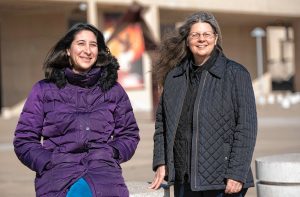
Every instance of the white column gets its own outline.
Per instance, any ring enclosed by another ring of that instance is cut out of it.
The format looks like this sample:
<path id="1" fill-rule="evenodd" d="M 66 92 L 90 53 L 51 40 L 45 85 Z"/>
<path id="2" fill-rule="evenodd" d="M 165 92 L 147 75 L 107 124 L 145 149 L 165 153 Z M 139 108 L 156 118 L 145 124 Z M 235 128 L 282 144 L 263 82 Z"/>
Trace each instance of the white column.
<path id="1" fill-rule="evenodd" d="M 159 12 L 159 8 L 155 5 L 150 5 L 147 9 L 144 15 L 144 18 L 146 23 L 153 34 L 155 40 L 158 41 L 160 40 L 160 23 Z"/>
<path id="2" fill-rule="evenodd" d="M 87 0 L 87 22 L 97 27 L 98 27 L 98 18 L 97 5 L 97 1 L 95 0 Z"/>
<path id="3" fill-rule="evenodd" d="M 159 43 L 160 39 L 160 23 L 159 10 L 158 6 L 152 5 L 148 6 L 150 7 L 144 8 L 147 9 L 144 14 L 144 19 L 156 42 Z M 151 103 L 150 109 L 151 115 L 152 117 L 153 115 L 153 111 L 157 110 L 156 109 L 156 103 L 153 103 L 152 78 L 152 72 L 148 72 L 151 71 L 153 62 L 151 62 L 150 54 L 146 53 L 143 57 L 144 62 L 145 82 L 146 82 L 147 94 L 148 98 L 150 98 L 149 103 Z"/>

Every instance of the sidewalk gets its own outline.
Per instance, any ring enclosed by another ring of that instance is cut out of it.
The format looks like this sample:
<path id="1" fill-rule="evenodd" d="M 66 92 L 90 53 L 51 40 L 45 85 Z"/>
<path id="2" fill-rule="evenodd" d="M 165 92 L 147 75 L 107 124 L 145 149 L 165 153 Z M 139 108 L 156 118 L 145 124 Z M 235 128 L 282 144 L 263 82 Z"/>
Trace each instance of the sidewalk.
<path id="1" fill-rule="evenodd" d="M 252 168 L 255 175 L 255 168 L 254 164 L 255 158 L 268 155 L 288 153 L 300 152 L 300 104 L 298 104 L 289 109 L 282 109 L 279 105 L 259 106 L 258 108 L 259 126 L 257 142 L 254 154 L 254 158 L 252 164 Z M 35 196 L 33 185 L 34 173 L 22 165 L 17 159 L 13 151 L 12 142 L 14 130 L 17 122 L 17 118 L 13 118 L 8 120 L 0 119 L 1 130 L 0 135 L 0 185 L 1 197 L 12 197 Z M 135 155 L 130 161 L 122 165 L 123 169 L 123 174 L 126 181 L 134 181 L 151 182 L 154 174 L 151 169 L 153 143 L 152 139 L 154 130 L 154 124 L 149 115 L 150 114 L 136 113 L 136 116 L 140 129 L 141 140 Z M 255 189 L 251 188 L 246 196 L 249 197 L 255 197 L 256 195 Z"/>

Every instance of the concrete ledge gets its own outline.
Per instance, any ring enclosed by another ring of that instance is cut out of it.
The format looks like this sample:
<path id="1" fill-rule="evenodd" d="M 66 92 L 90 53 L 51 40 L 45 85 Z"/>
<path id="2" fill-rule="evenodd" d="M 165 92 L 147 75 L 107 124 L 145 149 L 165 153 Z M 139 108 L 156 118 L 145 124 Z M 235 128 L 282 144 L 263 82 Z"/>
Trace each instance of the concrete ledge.
<path id="1" fill-rule="evenodd" d="M 160 189 L 156 190 L 148 189 L 148 188 L 150 184 L 146 182 L 126 182 L 126 184 L 129 190 L 130 196 L 131 197 L 170 197 L 169 193 L 169 189 L 167 185 L 163 185 Z"/>
<path id="2" fill-rule="evenodd" d="M 300 183 L 300 153 L 290 153 L 292 154 L 277 155 L 264 157 L 256 159 L 256 175 L 258 180 L 263 182 L 282 183 Z"/>
<path id="3" fill-rule="evenodd" d="M 285 185 L 284 186 L 278 185 L 266 185 L 258 183 L 257 186 L 257 196 L 260 197 L 299 197 L 300 195 L 300 185 L 295 185 L 291 186 Z"/>

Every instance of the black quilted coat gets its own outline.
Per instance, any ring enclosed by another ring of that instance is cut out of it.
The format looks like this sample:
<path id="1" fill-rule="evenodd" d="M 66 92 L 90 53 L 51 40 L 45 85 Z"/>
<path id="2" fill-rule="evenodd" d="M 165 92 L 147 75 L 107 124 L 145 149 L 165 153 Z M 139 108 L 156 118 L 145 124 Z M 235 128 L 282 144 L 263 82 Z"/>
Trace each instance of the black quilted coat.
<path id="1" fill-rule="evenodd" d="M 257 134 L 257 120 L 255 100 L 250 74 L 243 66 L 227 58 L 220 52 L 215 63 L 208 71 L 203 71 L 194 107 L 193 116 L 193 130 L 191 164 L 191 190 L 196 191 L 213 190 L 225 188 L 225 180 L 229 178 L 243 182 L 245 188 L 254 186 L 252 173 L 250 167 Z M 164 88 L 157 111 L 154 139 L 153 170 L 156 170 L 159 165 L 167 164 L 168 175 L 166 178 L 171 185 L 174 181 L 175 177 L 173 151 L 175 136 L 188 83 L 188 62 L 184 62 L 170 71 L 167 76 L 165 81 Z"/>

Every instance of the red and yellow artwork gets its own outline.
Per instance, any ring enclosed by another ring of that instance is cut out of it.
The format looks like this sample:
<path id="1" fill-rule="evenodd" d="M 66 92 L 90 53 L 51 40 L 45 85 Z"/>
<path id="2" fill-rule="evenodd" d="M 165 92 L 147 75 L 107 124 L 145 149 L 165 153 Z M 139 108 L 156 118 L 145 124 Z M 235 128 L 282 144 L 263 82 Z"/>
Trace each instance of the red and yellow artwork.
<path id="1" fill-rule="evenodd" d="M 130 24 L 121 31 L 109 41 L 108 46 L 112 54 L 117 58 L 120 65 L 120 69 L 118 72 L 118 80 L 121 85 L 126 89 L 138 89 L 144 87 L 143 66 L 142 61 L 142 56 L 145 50 L 144 40 L 143 37 L 142 30 L 139 24 L 135 23 L 136 24 Z M 114 29 L 112 27 L 104 31 L 106 35 L 112 33 Z"/>

